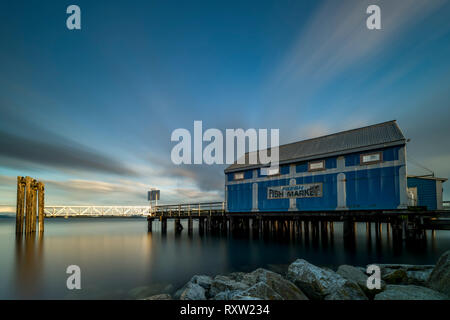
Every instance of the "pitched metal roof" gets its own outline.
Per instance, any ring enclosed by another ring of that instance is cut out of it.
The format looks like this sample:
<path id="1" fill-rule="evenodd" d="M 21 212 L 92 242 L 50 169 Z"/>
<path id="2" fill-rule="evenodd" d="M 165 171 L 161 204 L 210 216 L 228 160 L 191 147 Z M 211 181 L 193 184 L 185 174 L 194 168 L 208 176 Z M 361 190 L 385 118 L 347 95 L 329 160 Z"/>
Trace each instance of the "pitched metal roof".
<path id="1" fill-rule="evenodd" d="M 279 163 L 283 164 L 339 155 L 385 147 L 405 144 L 406 140 L 395 120 L 390 121 L 359 128 L 336 133 L 324 136 L 283 145 L 279 146 Z M 249 164 L 248 157 L 248 153 L 245 153 L 245 164 L 237 164 L 236 162 L 225 169 L 225 173 L 229 172 L 261 167 L 261 164 Z"/>

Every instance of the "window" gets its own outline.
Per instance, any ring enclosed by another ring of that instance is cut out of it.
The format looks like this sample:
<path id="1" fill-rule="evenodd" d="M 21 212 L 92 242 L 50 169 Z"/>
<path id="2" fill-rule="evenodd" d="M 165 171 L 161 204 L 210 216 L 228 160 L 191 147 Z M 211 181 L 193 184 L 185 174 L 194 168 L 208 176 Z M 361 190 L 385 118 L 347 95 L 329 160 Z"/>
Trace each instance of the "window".
<path id="1" fill-rule="evenodd" d="M 279 167 L 264 167 L 260 169 L 260 174 L 264 176 L 269 176 L 278 175 L 280 173 L 279 168 Z"/>
<path id="2" fill-rule="evenodd" d="M 360 164 L 363 165 L 368 164 L 372 164 L 382 162 L 382 153 L 380 152 L 375 152 L 377 153 L 363 154 L 360 157 Z"/>
<path id="3" fill-rule="evenodd" d="M 325 168 L 325 161 L 323 160 L 319 160 L 321 161 L 317 161 L 309 162 L 308 165 L 308 171 L 315 171 L 324 170 Z"/>
<path id="4" fill-rule="evenodd" d="M 240 173 L 235 173 L 234 176 L 234 180 L 243 180 L 244 178 L 244 173 L 242 172 L 238 172 Z"/>

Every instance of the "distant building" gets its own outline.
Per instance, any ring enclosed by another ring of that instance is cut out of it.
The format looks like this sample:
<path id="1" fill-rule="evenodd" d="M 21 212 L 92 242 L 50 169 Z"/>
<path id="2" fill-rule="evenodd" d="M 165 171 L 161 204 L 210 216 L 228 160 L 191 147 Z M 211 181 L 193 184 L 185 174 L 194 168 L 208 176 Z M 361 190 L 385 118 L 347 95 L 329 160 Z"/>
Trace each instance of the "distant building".
<path id="1" fill-rule="evenodd" d="M 420 206 L 425 207 L 429 210 L 440 210 L 444 209 L 443 204 L 443 188 L 442 184 L 448 179 L 442 178 L 438 178 L 431 176 L 410 176 L 408 175 L 407 179 L 408 193 L 410 200 L 410 204 L 416 206 Z"/>
<path id="2" fill-rule="evenodd" d="M 263 176 L 260 171 L 264 166 L 257 164 L 233 164 L 225 169 L 225 191 L 228 212 L 239 212 L 304 211 L 343 210 L 373 210 L 406 208 L 408 204 L 406 161 L 406 140 L 395 120 L 382 123 L 279 146 L 280 165 L 279 170 Z M 417 184 L 419 200 L 421 199 L 421 187 Z"/>

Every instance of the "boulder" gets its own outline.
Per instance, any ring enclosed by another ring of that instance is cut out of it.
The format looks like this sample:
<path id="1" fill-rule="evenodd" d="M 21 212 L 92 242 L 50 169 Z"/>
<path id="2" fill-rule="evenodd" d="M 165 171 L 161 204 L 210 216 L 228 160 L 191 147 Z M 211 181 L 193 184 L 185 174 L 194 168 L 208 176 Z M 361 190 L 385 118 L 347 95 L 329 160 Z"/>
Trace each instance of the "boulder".
<path id="1" fill-rule="evenodd" d="M 439 259 L 436 265 L 430 275 L 428 281 L 428 286 L 431 288 L 450 296 L 450 250 L 444 253 Z"/>
<path id="2" fill-rule="evenodd" d="M 384 290 L 385 286 L 384 281 L 381 281 L 381 289 L 369 289 L 367 286 L 367 281 L 368 277 L 360 268 L 348 265 L 342 265 L 338 268 L 337 273 L 346 279 L 351 281 L 357 284 L 360 288 L 368 297 L 372 297 L 376 294 Z"/>
<path id="3" fill-rule="evenodd" d="M 387 285 L 385 290 L 375 296 L 374 300 L 446 300 L 447 298 L 444 294 L 428 288 L 414 285 Z"/>
<path id="4" fill-rule="evenodd" d="M 388 284 L 407 284 L 408 282 L 408 278 L 406 270 L 402 269 L 383 269 L 387 271 L 381 273 L 382 277 L 382 281 L 383 280 Z"/>
<path id="5" fill-rule="evenodd" d="M 191 278 L 190 282 L 197 284 L 204 288 L 205 290 L 209 290 L 212 282 L 213 280 L 210 276 L 202 275 L 195 275 Z"/>
<path id="6" fill-rule="evenodd" d="M 243 291 L 251 287 L 247 284 L 234 280 L 229 277 L 220 275 L 218 275 L 212 280 L 208 294 L 208 297 L 214 297 L 218 294 L 225 291 Z"/>
<path id="7" fill-rule="evenodd" d="M 382 275 L 382 279 L 389 284 L 402 284 L 406 285 L 411 284 L 422 286 L 426 286 L 426 282 L 434 267 L 435 266 L 429 265 L 420 265 L 398 264 L 376 264 L 380 267 Z"/>
<path id="8" fill-rule="evenodd" d="M 242 282 L 247 284 L 251 286 L 261 282 L 265 283 L 269 287 L 275 292 L 282 297 L 283 300 L 308 300 L 307 296 L 296 286 L 290 281 L 285 279 L 281 275 L 271 271 L 261 268 L 260 268 L 246 275 L 242 278 Z"/>
<path id="9" fill-rule="evenodd" d="M 333 271 L 323 269 L 309 263 L 302 259 L 298 259 L 289 266 L 287 274 L 287 278 L 303 291 L 310 299 L 314 299 L 361 300 L 368 300 L 364 293 L 357 284 L 352 281 L 345 278 Z"/>
<path id="10" fill-rule="evenodd" d="M 234 300 L 243 300 L 243 298 L 259 299 L 266 300 L 283 300 L 283 297 L 276 292 L 269 286 L 264 282 L 261 281 L 255 284 L 246 290 L 237 293 L 232 295 L 231 298 Z"/>
<path id="11" fill-rule="evenodd" d="M 149 297 L 142 299 L 145 300 L 172 300 L 172 297 L 168 294 L 156 294 L 158 295 L 153 295 Z"/>
<path id="12" fill-rule="evenodd" d="M 188 282 L 188 283 L 183 289 L 180 295 L 179 299 L 182 300 L 206 300 L 205 289 L 201 286 L 198 284 L 190 282 Z"/>

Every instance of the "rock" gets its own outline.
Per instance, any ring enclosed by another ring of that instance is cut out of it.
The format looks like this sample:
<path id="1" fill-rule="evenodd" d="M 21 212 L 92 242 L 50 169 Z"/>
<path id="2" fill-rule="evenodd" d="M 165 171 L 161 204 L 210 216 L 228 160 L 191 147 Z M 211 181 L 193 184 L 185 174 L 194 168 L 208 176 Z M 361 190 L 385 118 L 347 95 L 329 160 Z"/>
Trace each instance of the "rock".
<path id="1" fill-rule="evenodd" d="M 221 292 L 228 291 L 243 291 L 249 288 L 250 287 L 249 285 L 232 279 L 226 276 L 218 275 L 212 280 L 208 294 L 209 297 L 214 297 Z"/>
<path id="2" fill-rule="evenodd" d="M 387 285 L 385 290 L 375 296 L 375 300 L 445 300 L 448 298 L 443 294 L 428 288 L 414 285 Z"/>
<path id="3" fill-rule="evenodd" d="M 149 297 L 142 299 L 145 300 L 172 300 L 172 297 L 168 294 L 156 294 L 158 295 L 153 295 Z"/>
<path id="4" fill-rule="evenodd" d="M 201 286 L 200 285 L 195 283 L 189 282 L 184 288 L 180 295 L 180 300 L 206 300 L 205 291 L 205 289 Z"/>
<path id="5" fill-rule="evenodd" d="M 323 269 L 313 265 L 302 259 L 298 259 L 290 265 L 288 269 L 287 278 L 303 291 L 310 299 L 326 299 L 329 295 L 328 299 L 338 299 L 367 300 L 367 298 L 363 292 L 356 283 L 345 278 L 333 271 Z"/>
<path id="6" fill-rule="evenodd" d="M 379 264 L 375 263 L 375 265 L 379 266 L 382 270 L 385 269 L 403 269 L 406 271 L 422 271 L 432 269 L 434 268 L 434 265 L 421 265 L 401 264 Z"/>
<path id="7" fill-rule="evenodd" d="M 425 286 L 427 285 L 427 281 L 431 274 L 433 270 L 431 267 L 430 269 L 421 271 L 406 271 L 408 284 L 418 285 L 421 286 Z"/>
<path id="8" fill-rule="evenodd" d="M 428 284 L 431 288 L 450 296 L 450 250 L 444 253 L 439 259 L 437 263 L 429 277 Z"/>
<path id="9" fill-rule="evenodd" d="M 406 270 L 402 269 L 394 269 L 396 270 L 389 269 L 385 269 L 387 273 L 381 272 L 382 278 L 387 284 L 407 284 L 408 282 L 408 278 Z"/>
<path id="10" fill-rule="evenodd" d="M 376 294 L 384 290 L 385 286 L 384 281 L 381 281 L 381 289 L 369 289 L 367 286 L 367 281 L 368 277 L 365 273 L 361 271 L 361 268 L 356 267 L 348 265 L 342 265 L 338 268 L 337 273 L 346 279 L 351 281 L 357 284 L 360 288 L 368 297 L 372 297 Z"/>
<path id="11" fill-rule="evenodd" d="M 403 284 L 405 285 L 412 284 L 421 286 L 425 286 L 428 278 L 432 271 L 434 266 L 430 265 L 419 265 L 397 264 L 377 264 L 381 270 L 382 278 L 386 283 L 391 284 Z"/>
<path id="12" fill-rule="evenodd" d="M 167 293 L 172 291 L 173 289 L 172 285 L 169 284 L 157 283 L 150 286 L 142 286 L 134 288 L 129 291 L 128 292 L 128 296 L 129 296 L 133 299 L 141 299 L 154 295 L 162 293 Z"/>
<path id="13" fill-rule="evenodd" d="M 209 290 L 213 279 L 209 276 L 203 275 L 195 275 L 191 278 L 190 282 L 197 284 L 204 288 L 205 290 Z"/>
<path id="14" fill-rule="evenodd" d="M 246 290 L 242 292 L 238 292 L 230 297 L 234 300 L 241 300 L 245 297 L 247 298 L 267 300 L 283 300 L 283 297 L 276 292 L 269 286 L 265 283 L 261 281 L 252 286 Z"/>
<path id="15" fill-rule="evenodd" d="M 275 292 L 282 297 L 283 300 L 308 300 L 307 296 L 296 286 L 290 281 L 283 278 L 280 274 L 261 268 L 259 268 L 243 277 L 242 282 L 243 282 L 249 285 L 254 285 L 260 282 L 263 282 Z"/>

